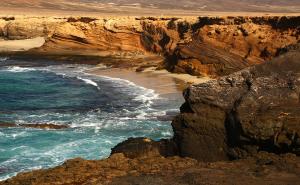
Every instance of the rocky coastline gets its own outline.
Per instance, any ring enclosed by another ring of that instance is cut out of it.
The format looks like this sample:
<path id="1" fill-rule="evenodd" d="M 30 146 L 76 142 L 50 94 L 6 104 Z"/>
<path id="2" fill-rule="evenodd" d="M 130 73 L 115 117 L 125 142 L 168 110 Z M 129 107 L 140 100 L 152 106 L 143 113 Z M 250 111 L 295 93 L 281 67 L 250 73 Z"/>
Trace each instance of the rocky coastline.
<path id="1" fill-rule="evenodd" d="M 288 48 L 296 44 L 299 40 L 299 32 L 300 16 L 276 16 L 254 17 L 241 16 L 223 17 L 184 17 L 180 18 L 174 17 L 45 17 L 13 16 L 0 18 L 0 39 L 7 40 L 21 40 L 41 37 L 45 38 L 45 42 L 42 46 L 21 52 L 17 52 L 19 56 L 34 58 L 45 57 L 56 58 L 64 60 L 68 59 L 77 62 L 84 59 L 92 63 L 98 63 L 106 60 L 109 64 L 115 64 L 126 63 L 126 65 L 151 66 L 153 61 L 148 62 L 147 56 L 162 56 L 163 61 L 155 65 L 161 68 L 165 68 L 172 72 L 179 73 L 186 73 L 198 76 L 210 76 L 215 77 L 227 75 L 247 67 L 267 61 L 279 55 Z M 1 51 L 1 55 L 16 56 L 16 51 Z"/>
<path id="2" fill-rule="evenodd" d="M 109 159 L 97 160 L 72 159 L 57 167 L 21 173 L 10 179 L 0 182 L 0 184 L 18 185 L 35 184 L 39 185 L 100 184 L 176 184 L 180 185 L 195 184 L 298 184 L 300 180 L 300 116 L 300 62 L 299 29 L 300 17 L 206 17 L 160 18 L 153 17 L 141 18 L 66 18 L 1 18 L 0 23 L 0 37 L 7 40 L 44 37 L 46 42 L 43 46 L 20 52 L 10 51 L 2 52 L 2 56 L 19 57 L 45 56 L 74 61 L 74 52 L 81 59 L 87 56 L 92 57 L 95 64 L 101 63 L 101 59 L 107 57 L 111 59 L 103 64 L 113 64 L 117 67 L 142 67 L 153 66 L 159 69 L 163 68 L 175 73 L 186 73 L 197 76 L 208 76 L 215 79 L 191 86 L 184 91 L 185 102 L 181 107 L 181 113 L 172 120 L 174 135 L 173 139 L 156 141 L 146 138 L 131 138 L 113 148 Z M 163 59 L 154 64 L 140 56 L 159 56 Z"/>

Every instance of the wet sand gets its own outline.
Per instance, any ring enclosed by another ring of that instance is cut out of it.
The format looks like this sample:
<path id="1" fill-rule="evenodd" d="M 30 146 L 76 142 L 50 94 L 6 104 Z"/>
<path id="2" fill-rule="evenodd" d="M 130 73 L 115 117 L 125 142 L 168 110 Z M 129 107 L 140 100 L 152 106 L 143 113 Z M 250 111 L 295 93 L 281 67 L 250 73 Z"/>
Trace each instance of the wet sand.
<path id="1" fill-rule="evenodd" d="M 155 92 L 161 95 L 176 94 L 182 94 L 182 91 L 190 85 L 193 84 L 202 83 L 208 81 L 209 79 L 208 77 L 200 78 L 193 76 L 185 74 L 172 74 L 165 70 L 159 70 L 157 71 L 150 68 L 142 72 L 137 72 L 133 69 L 127 69 L 115 68 L 107 69 L 99 68 L 95 67 L 95 68 L 88 70 L 87 73 L 95 75 L 111 77 L 112 78 L 118 78 L 127 80 L 132 82 L 138 85 L 146 88 L 155 90 Z"/>

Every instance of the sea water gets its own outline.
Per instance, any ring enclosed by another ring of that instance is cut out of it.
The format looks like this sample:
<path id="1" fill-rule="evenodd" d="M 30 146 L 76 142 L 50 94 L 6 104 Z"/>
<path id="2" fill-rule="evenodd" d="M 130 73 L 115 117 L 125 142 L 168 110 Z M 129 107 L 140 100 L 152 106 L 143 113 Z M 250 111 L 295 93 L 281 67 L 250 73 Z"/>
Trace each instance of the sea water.
<path id="1" fill-rule="evenodd" d="M 0 124 L 6 123 L 29 124 L 50 124 L 67 125 L 71 128 L 59 130 L 49 130 L 29 128 L 0 128 L 0 180 L 13 176 L 19 172 L 56 166 L 71 158 L 80 157 L 87 159 L 99 159 L 109 156 L 111 149 L 118 143 L 130 137 L 149 137 L 155 140 L 162 138 L 169 138 L 173 135 L 170 122 L 159 118 L 167 114 L 176 114 L 182 101 L 179 94 L 172 94 L 168 96 L 161 96 L 153 90 L 144 88 L 126 80 L 107 77 L 90 75 L 84 72 L 93 66 L 71 64 L 53 65 L 48 61 L 47 63 L 41 62 L 33 64 L 24 60 L 11 60 L 7 58 L 0 58 Z"/>

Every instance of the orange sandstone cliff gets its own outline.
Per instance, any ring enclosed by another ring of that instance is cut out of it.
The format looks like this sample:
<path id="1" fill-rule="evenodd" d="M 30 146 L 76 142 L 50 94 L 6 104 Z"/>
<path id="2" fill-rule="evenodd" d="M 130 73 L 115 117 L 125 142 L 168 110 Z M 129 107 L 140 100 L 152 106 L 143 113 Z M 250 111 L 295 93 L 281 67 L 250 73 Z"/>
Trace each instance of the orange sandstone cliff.
<path id="1" fill-rule="evenodd" d="M 161 55 L 164 59 L 163 67 L 167 68 L 170 72 L 187 73 L 198 76 L 207 75 L 215 77 L 226 75 L 252 65 L 261 63 L 281 54 L 289 47 L 299 42 L 300 26 L 300 17 L 296 16 L 282 17 L 271 16 L 273 17 L 191 17 L 177 18 L 167 17 L 163 18 L 155 17 L 117 17 L 113 18 L 85 17 L 4 17 L 0 18 L 0 38 L 12 40 L 17 39 L 25 39 L 37 37 L 44 37 L 46 41 L 42 47 L 31 50 L 29 53 L 48 55 L 79 55 L 132 57 L 141 55 L 150 54 Z"/>
<path id="2" fill-rule="evenodd" d="M 299 17 L 231 17 L 221 18 L 217 17 L 173 18 L 88 18 L 84 17 L 74 18 L 31 18 L 5 17 L 0 20 L 0 36 L 4 39 L 24 39 L 44 36 L 46 41 L 43 46 L 18 54 L 25 55 L 70 55 L 124 57 L 132 58 L 142 55 L 161 55 L 164 59 L 162 66 L 173 72 L 188 73 L 195 75 L 224 76 L 208 82 L 192 86 L 184 91 L 185 102 L 181 108 L 181 112 L 173 121 L 174 138 L 167 140 L 155 141 L 145 138 L 130 139 L 116 146 L 108 159 L 91 161 L 82 159 L 72 159 L 57 167 L 21 173 L 10 179 L 0 182 L 0 185 L 71 185 L 79 184 L 86 185 L 109 184 L 113 185 L 150 184 L 170 185 L 211 184 L 272 184 L 276 185 L 289 184 L 300 184 L 300 163 L 299 154 L 300 150 L 299 103 L 300 85 L 299 44 Z"/>

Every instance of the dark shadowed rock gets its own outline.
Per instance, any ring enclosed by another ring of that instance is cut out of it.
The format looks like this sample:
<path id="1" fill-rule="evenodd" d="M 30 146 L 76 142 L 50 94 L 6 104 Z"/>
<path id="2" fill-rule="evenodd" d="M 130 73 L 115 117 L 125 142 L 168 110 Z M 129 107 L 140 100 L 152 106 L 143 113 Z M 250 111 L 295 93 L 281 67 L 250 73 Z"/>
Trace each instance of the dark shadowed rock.
<path id="1" fill-rule="evenodd" d="M 116 153 L 123 153 L 126 157 L 131 158 L 141 158 L 150 157 L 165 156 L 165 157 L 169 156 L 173 156 L 177 154 L 177 149 L 175 143 L 171 140 L 166 140 L 154 141 L 148 138 L 129 138 L 129 139 L 119 144 L 113 148 L 111 153 L 112 155 Z"/>
<path id="2" fill-rule="evenodd" d="M 300 97 L 300 50 L 294 50 L 269 62 L 261 65 L 246 69 L 228 76 L 202 84 L 192 86 L 183 93 L 186 101 L 181 110 L 181 114 L 173 121 L 173 126 L 175 134 L 174 140 L 178 145 L 179 151 L 181 155 L 207 161 L 214 161 L 235 158 L 241 158 L 255 154 L 258 150 L 263 150 L 278 153 L 282 153 L 291 152 L 299 155 L 300 149 Z"/>

